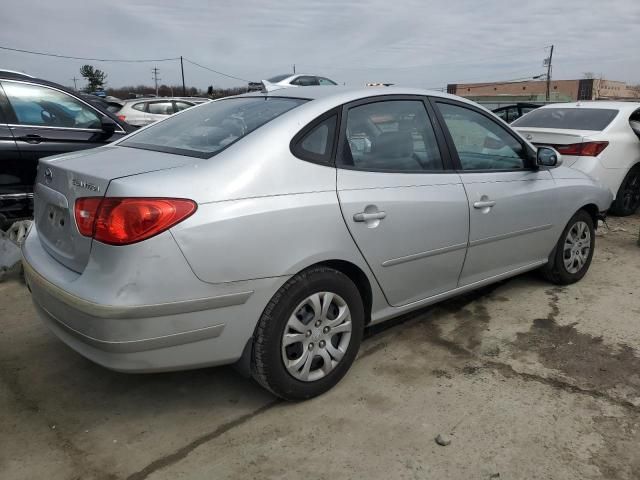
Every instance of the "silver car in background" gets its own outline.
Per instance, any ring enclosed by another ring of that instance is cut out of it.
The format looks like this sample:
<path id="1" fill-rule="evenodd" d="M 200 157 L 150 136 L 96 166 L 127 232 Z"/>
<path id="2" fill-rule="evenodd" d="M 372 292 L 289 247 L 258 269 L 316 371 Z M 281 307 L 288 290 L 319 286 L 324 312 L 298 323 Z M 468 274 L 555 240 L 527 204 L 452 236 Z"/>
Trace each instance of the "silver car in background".
<path id="1" fill-rule="evenodd" d="M 120 372 L 152 372 L 238 363 L 268 390 L 285 399 L 306 399 L 327 391 L 344 376 L 357 355 L 364 327 L 532 269 L 541 269 L 550 281 L 564 285 L 583 278 L 592 259 L 598 216 L 610 206 L 612 194 L 582 172 L 560 166 L 561 156 L 552 148 L 535 149 L 497 118 L 472 102 L 445 94 L 393 87 L 382 90 L 310 87 L 227 98 L 194 107 L 109 146 L 42 160 L 36 184 L 35 223 L 23 246 L 25 274 L 39 316 L 60 339 L 89 359 Z"/>
<path id="2" fill-rule="evenodd" d="M 198 100 L 191 100 L 183 98 L 153 98 L 140 98 L 125 101 L 123 106 L 116 114 L 121 120 L 138 127 L 145 126 L 165 118 L 168 116 L 208 100 L 196 99 Z"/>

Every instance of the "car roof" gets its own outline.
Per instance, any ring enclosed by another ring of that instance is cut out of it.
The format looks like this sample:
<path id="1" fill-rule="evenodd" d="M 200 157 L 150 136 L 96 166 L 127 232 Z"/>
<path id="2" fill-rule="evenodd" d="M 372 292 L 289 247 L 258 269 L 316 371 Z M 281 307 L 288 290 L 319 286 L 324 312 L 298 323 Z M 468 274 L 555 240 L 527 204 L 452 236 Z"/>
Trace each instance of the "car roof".
<path id="1" fill-rule="evenodd" d="M 158 101 L 185 101 L 193 103 L 196 100 L 190 100 L 189 98 L 179 97 L 140 97 L 140 98 L 121 100 L 125 103 L 145 102 Z"/>
<path id="2" fill-rule="evenodd" d="M 292 88 L 283 88 L 266 92 L 250 92 L 239 96 L 242 97 L 271 97 L 298 98 L 312 100 L 327 99 L 325 100 L 335 99 L 336 104 L 340 104 L 375 96 L 400 95 L 412 95 L 427 96 L 452 99 L 484 108 L 476 103 L 458 96 L 452 95 L 446 93 L 416 88 L 394 86 L 392 87 L 360 87 L 358 88 L 335 85 L 329 86 L 307 86 Z"/>

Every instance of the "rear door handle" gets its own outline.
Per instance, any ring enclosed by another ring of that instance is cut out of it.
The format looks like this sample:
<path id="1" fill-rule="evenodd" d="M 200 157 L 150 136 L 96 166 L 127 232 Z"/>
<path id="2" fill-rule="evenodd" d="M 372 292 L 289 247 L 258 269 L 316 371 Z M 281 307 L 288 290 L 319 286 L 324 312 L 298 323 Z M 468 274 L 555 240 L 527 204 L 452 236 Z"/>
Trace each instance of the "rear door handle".
<path id="1" fill-rule="evenodd" d="M 386 212 L 382 211 L 378 212 L 372 213 L 367 213 L 361 212 L 353 215 L 353 220 L 356 222 L 364 222 L 372 220 L 380 220 L 386 218 Z"/>
<path id="2" fill-rule="evenodd" d="M 28 143 L 35 144 L 41 143 L 44 139 L 44 138 L 39 135 L 34 134 L 31 134 L 20 137 L 20 140 L 22 140 Z"/>
<path id="3" fill-rule="evenodd" d="M 485 201 L 480 201 L 476 202 L 473 204 L 474 208 L 478 209 L 489 208 L 495 206 L 496 202 L 497 201 L 493 201 L 487 200 Z"/>

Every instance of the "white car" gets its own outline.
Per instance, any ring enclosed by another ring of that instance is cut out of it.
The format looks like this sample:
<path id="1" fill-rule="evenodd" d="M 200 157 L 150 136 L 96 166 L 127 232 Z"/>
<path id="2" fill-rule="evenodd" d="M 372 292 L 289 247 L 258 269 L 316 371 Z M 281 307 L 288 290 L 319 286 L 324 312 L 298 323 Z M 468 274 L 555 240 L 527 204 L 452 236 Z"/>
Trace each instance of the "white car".
<path id="1" fill-rule="evenodd" d="M 600 181 L 610 189 L 615 199 L 611 207 L 611 213 L 621 216 L 632 215 L 640 206 L 640 103 L 632 102 L 598 101 L 582 102 L 547 105 L 532 111 L 511 124 L 524 138 L 537 146 L 552 146 L 563 155 L 564 164 L 586 173 Z"/>
<path id="2" fill-rule="evenodd" d="M 282 88 L 306 86 L 316 86 L 337 85 L 337 83 L 327 78 L 310 74 L 281 74 L 262 81 L 263 84 Z"/>
<path id="3" fill-rule="evenodd" d="M 117 117 L 131 125 L 140 127 L 145 126 L 165 118 L 170 115 L 186 109 L 198 103 L 203 103 L 199 98 L 194 101 L 181 98 L 140 98 L 126 101 L 123 107 L 117 113 Z"/>

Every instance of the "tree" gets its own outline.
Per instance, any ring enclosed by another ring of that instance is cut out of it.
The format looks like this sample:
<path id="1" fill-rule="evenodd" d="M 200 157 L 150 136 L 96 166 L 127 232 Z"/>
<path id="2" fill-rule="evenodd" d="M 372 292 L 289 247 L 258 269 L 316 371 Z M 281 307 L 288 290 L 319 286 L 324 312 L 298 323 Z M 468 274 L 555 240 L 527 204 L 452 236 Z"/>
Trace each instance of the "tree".
<path id="1" fill-rule="evenodd" d="M 81 76 L 85 78 L 88 83 L 88 91 L 92 92 L 103 88 L 106 82 L 107 74 L 100 70 L 95 68 L 91 65 L 85 65 L 80 68 L 80 72 Z"/>

